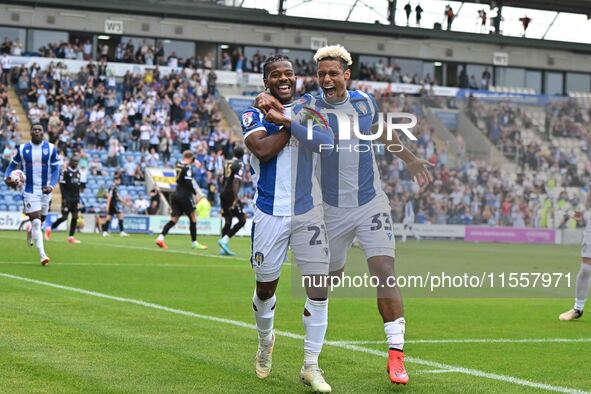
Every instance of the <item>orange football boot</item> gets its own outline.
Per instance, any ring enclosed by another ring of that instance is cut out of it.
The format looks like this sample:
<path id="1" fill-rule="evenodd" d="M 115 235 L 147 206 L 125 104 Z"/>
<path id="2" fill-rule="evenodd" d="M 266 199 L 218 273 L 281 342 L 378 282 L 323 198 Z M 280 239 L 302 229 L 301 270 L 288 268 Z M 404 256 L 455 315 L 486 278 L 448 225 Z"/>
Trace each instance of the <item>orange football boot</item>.
<path id="1" fill-rule="evenodd" d="M 166 243 L 162 240 L 156 240 L 155 242 L 157 246 L 163 249 L 168 249 L 168 247 Z"/>
<path id="2" fill-rule="evenodd" d="M 405 352 L 393 349 L 389 349 L 389 357 L 388 361 L 387 368 L 391 382 L 395 384 L 402 384 L 404 385 L 408 383 L 409 378 L 404 365 L 404 353 Z"/>

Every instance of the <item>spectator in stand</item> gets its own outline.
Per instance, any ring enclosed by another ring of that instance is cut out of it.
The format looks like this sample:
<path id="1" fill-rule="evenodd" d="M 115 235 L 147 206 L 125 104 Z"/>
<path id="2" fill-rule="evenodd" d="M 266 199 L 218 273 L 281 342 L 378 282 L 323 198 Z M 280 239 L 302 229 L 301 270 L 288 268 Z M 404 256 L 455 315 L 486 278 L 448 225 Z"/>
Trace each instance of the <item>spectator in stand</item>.
<path id="1" fill-rule="evenodd" d="M 447 24 L 447 30 L 451 30 L 452 24 L 455 18 L 455 15 L 453 9 L 450 4 L 447 4 L 445 9 L 444 14 L 446 18 Z"/>
<path id="2" fill-rule="evenodd" d="M 157 189 L 152 189 L 150 192 L 150 200 L 149 207 L 147 210 L 147 214 L 152 215 L 157 215 L 160 209 L 160 195 Z"/>
<path id="3" fill-rule="evenodd" d="M 178 68 L 179 64 L 179 59 L 177 56 L 175 51 L 173 51 L 169 57 L 167 59 L 167 63 L 168 67 L 170 67 L 174 69 Z"/>
<path id="4" fill-rule="evenodd" d="M 12 44 L 12 40 L 11 42 L 8 37 L 5 37 L 4 40 L 0 46 L 0 54 L 2 55 L 6 54 L 7 55 L 11 53 Z"/>
<path id="5" fill-rule="evenodd" d="M 23 53 L 24 49 L 22 44 L 19 38 L 17 38 L 13 44 L 11 50 L 11 55 L 16 56 L 21 56 Z"/>
<path id="6" fill-rule="evenodd" d="M 483 9 L 479 10 L 478 11 L 478 23 L 480 26 L 480 33 L 485 33 L 487 29 L 487 12 Z"/>
<path id="7" fill-rule="evenodd" d="M 92 45 L 90 40 L 88 38 L 83 45 L 83 59 L 86 61 L 88 61 L 92 59 Z"/>
<path id="8" fill-rule="evenodd" d="M 419 2 L 415 8 L 416 21 L 416 25 L 420 27 L 421 25 L 422 14 L 424 10 L 422 8 L 420 5 L 420 3 Z"/>
<path id="9" fill-rule="evenodd" d="M 525 16 L 519 19 L 521 21 L 523 30 L 523 37 L 526 37 L 526 32 L 530 23 L 533 20 L 526 15 Z"/>
<path id="10" fill-rule="evenodd" d="M 133 208 L 135 212 L 136 213 L 142 215 L 147 214 L 147 211 L 150 205 L 150 204 L 145 198 L 143 194 L 140 194 L 137 199 L 133 203 Z"/>
<path id="11" fill-rule="evenodd" d="M 492 78 L 492 75 L 488 67 L 487 66 L 483 72 L 481 79 L 481 86 L 480 86 L 482 90 L 488 90 L 490 85 L 490 82 Z"/>
<path id="12" fill-rule="evenodd" d="M 8 84 L 10 79 L 9 77 L 11 72 L 12 66 L 11 60 L 8 56 L 9 52 L 5 52 L 0 59 L 0 67 L 2 70 L 1 74 L 1 79 L 0 83 L 7 85 Z"/>
<path id="13" fill-rule="evenodd" d="M 404 10 L 406 15 L 406 25 L 409 26 L 410 24 L 410 16 L 412 11 L 412 7 L 410 2 L 404 6 Z"/>

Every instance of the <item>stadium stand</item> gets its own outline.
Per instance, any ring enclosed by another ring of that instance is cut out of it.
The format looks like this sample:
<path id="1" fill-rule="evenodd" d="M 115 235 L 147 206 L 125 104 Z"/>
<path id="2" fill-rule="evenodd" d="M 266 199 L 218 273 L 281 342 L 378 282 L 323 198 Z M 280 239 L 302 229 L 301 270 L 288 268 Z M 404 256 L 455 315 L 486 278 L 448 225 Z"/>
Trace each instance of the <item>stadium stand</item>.
<path id="1" fill-rule="evenodd" d="M 386 154 L 380 160 L 380 169 L 390 195 L 394 220 L 401 221 L 403 201 L 412 194 L 418 207 L 417 223 L 477 224 L 546 227 L 566 226 L 572 209 L 580 204 L 579 188 L 586 168 L 572 168 L 573 158 L 583 154 L 580 144 L 574 146 L 573 129 L 565 136 L 549 136 L 544 128 L 546 114 L 555 120 L 552 127 L 562 131 L 569 114 L 558 102 L 545 107 L 521 106 L 508 100 L 493 105 L 470 97 L 465 103 L 438 96 L 424 86 L 418 98 L 381 89 L 373 90 L 384 111 L 411 111 L 421 119 L 415 131 L 419 139 L 413 149 L 437 166 L 434 185 L 419 191 L 398 161 Z M 145 170 L 148 166 L 172 167 L 184 149 L 194 150 L 201 165 L 198 183 L 213 205 L 212 215 L 219 215 L 219 198 L 214 191 L 219 189 L 224 158 L 229 156 L 237 135 L 232 133 L 229 121 L 222 117 L 219 97 L 207 70 L 199 70 L 189 66 L 165 75 L 157 68 L 140 73 L 126 72 L 122 78 L 115 78 L 109 71 L 109 63 L 102 61 L 71 72 L 63 62 L 52 62 L 44 69 L 38 65 L 13 69 L 13 81 L 31 121 L 43 123 L 63 155 L 79 150 L 82 154 L 81 168 L 89 174 L 83 196 L 86 212 L 104 211 L 105 192 L 116 171 L 121 171 L 125 180 L 121 189 L 128 212 L 138 212 L 133 202 L 146 195 Z M 464 106 L 467 114 L 477 127 L 521 170 L 517 173 L 494 166 L 466 151 L 454 110 L 457 105 Z M 5 193 L 0 209 L 19 210 L 17 193 Z M 309 75 L 299 82 L 299 93 L 318 90 L 315 79 Z M 426 111 L 433 111 L 450 135 L 437 133 Z M 243 191 L 244 199 L 252 199 L 253 189 L 248 179 Z M 237 109 L 249 104 L 253 98 L 245 97 Z M 224 87 L 240 95 L 241 87 Z M 7 138 L 4 145 L 10 147 L 15 143 L 13 138 Z M 535 171 L 540 168 L 549 168 L 543 176 Z M 451 109 L 452 113 L 444 116 L 440 113 Z M 241 100 L 229 97 L 230 104 Z M 575 114 L 583 111 L 579 105 Z"/>

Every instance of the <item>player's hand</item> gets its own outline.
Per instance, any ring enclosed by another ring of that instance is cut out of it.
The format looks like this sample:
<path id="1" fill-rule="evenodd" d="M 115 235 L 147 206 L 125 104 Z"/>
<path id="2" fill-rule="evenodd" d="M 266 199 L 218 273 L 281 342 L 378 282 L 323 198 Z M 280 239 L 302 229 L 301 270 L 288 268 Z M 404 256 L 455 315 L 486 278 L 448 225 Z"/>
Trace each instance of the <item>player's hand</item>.
<path id="1" fill-rule="evenodd" d="M 289 118 L 287 117 L 281 112 L 273 108 L 271 108 L 267 113 L 265 117 L 266 120 L 273 123 L 287 127 L 290 127 L 291 123 Z"/>
<path id="2" fill-rule="evenodd" d="M 418 183 L 420 187 L 427 185 L 433 181 L 432 175 L 430 173 L 429 168 L 434 166 L 432 163 L 426 160 L 416 158 L 410 162 L 406 164 L 408 170 L 413 180 Z"/>
<path id="3" fill-rule="evenodd" d="M 42 188 L 43 195 L 44 194 L 49 194 L 53 191 L 53 187 L 49 186 L 46 186 Z"/>
<path id="4" fill-rule="evenodd" d="M 256 96 L 255 103 L 255 107 L 259 109 L 263 114 L 267 115 L 271 109 L 275 109 L 278 112 L 283 113 L 284 108 L 282 104 L 274 97 L 266 92 L 263 92 Z"/>

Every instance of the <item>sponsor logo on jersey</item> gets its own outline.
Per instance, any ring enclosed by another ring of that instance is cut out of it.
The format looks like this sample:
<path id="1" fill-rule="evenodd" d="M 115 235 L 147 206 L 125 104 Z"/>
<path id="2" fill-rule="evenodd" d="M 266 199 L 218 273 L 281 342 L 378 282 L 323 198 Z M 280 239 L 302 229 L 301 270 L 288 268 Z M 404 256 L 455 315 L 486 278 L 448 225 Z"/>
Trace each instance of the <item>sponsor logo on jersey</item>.
<path id="1" fill-rule="evenodd" d="M 249 112 L 244 112 L 242 115 L 242 123 L 243 127 L 248 128 L 252 126 L 254 122 L 254 113 L 251 111 L 247 111 Z"/>

